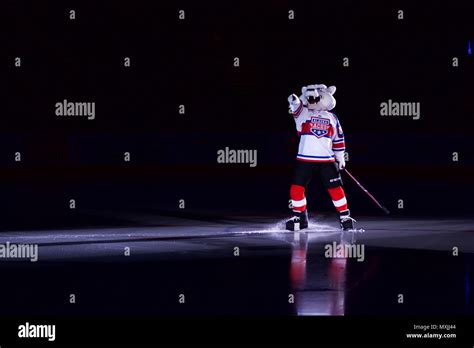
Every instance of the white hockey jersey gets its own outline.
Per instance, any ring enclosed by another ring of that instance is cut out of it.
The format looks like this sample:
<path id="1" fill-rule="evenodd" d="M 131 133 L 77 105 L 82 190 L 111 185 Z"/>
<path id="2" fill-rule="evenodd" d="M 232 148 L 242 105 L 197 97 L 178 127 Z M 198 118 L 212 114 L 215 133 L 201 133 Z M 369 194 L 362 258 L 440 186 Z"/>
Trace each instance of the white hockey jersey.
<path id="1" fill-rule="evenodd" d="M 300 137 L 299 147 L 297 156 L 297 160 L 311 162 L 333 162 L 344 156 L 345 146 L 344 135 L 339 121 L 333 113 L 326 111 L 308 109 L 299 99 L 292 105 L 290 105 L 290 110 L 296 122 L 296 128 Z"/>

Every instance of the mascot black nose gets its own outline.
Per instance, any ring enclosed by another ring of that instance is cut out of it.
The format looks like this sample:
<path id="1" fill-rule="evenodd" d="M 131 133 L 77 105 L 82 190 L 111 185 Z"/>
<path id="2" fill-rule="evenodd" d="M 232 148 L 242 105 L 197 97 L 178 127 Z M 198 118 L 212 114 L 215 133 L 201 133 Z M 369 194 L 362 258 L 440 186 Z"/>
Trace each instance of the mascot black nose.
<path id="1" fill-rule="evenodd" d="M 319 102 L 321 97 L 320 96 L 314 97 L 316 96 L 309 96 L 307 99 L 310 104 L 314 104 L 318 102 Z"/>

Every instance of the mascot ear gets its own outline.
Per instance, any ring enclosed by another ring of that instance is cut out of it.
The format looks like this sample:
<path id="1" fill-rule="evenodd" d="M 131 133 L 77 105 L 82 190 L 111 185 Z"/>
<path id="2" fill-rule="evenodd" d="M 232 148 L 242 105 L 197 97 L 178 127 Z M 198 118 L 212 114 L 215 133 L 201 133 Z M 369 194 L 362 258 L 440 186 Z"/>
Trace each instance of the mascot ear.
<path id="1" fill-rule="evenodd" d="M 302 86 L 301 92 L 302 92 L 300 96 L 301 97 L 299 97 L 305 107 L 307 104 L 307 102 L 305 94 L 307 90 L 307 88 L 305 85 L 303 88 Z"/>
<path id="2" fill-rule="evenodd" d="M 329 87 L 328 87 L 326 91 L 331 95 L 333 95 L 335 93 L 336 89 L 336 88 L 335 86 L 331 86 Z"/>

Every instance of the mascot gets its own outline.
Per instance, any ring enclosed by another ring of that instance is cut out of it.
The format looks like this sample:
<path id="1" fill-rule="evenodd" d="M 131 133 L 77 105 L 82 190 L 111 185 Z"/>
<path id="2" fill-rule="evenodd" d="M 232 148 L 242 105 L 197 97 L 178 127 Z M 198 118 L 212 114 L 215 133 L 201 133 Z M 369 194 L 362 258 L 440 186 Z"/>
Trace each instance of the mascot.
<path id="1" fill-rule="evenodd" d="M 296 125 L 297 132 L 300 137 L 298 152 L 296 158 L 293 177 L 290 192 L 290 207 L 293 211 L 293 216 L 286 221 L 286 229 L 293 231 L 301 230 L 308 227 L 307 201 L 305 195 L 305 189 L 314 175 L 319 175 L 322 179 L 325 186 L 339 215 L 340 226 L 344 230 L 353 230 L 353 224 L 355 220 L 351 217 L 339 172 L 345 168 L 344 154 L 345 150 L 344 136 L 341 125 L 336 115 L 330 112 L 337 105 L 334 96 L 336 89 L 335 85 L 328 87 L 322 84 L 316 84 L 303 87 L 300 96 L 293 94 L 288 97 L 289 107 L 289 112 L 293 115 Z"/>

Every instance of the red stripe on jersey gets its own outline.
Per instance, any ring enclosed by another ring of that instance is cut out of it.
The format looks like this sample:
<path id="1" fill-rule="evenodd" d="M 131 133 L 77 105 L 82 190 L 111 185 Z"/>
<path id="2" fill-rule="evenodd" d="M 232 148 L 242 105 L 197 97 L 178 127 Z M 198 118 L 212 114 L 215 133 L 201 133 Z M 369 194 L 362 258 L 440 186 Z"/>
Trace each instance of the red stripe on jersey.
<path id="1" fill-rule="evenodd" d="M 311 122 L 306 122 L 302 124 L 302 133 L 313 134 L 312 131 L 312 129 L 317 128 L 316 124 Z M 332 126 L 331 126 L 327 128 L 328 133 L 327 136 L 331 138 L 334 133 L 334 130 Z M 325 128 L 324 130 L 326 130 Z"/>
<path id="2" fill-rule="evenodd" d="M 329 131 L 328 134 L 329 138 L 330 136 L 331 138 L 334 133 L 334 128 L 331 126 L 328 131 Z"/>
<path id="3" fill-rule="evenodd" d="M 341 142 L 339 143 L 333 143 L 332 148 L 335 149 L 340 149 L 345 148 L 345 142 Z"/>
<path id="4" fill-rule="evenodd" d="M 311 131 L 312 125 L 313 124 L 309 123 L 306 122 L 302 124 L 302 133 L 312 134 L 311 133 Z"/>

